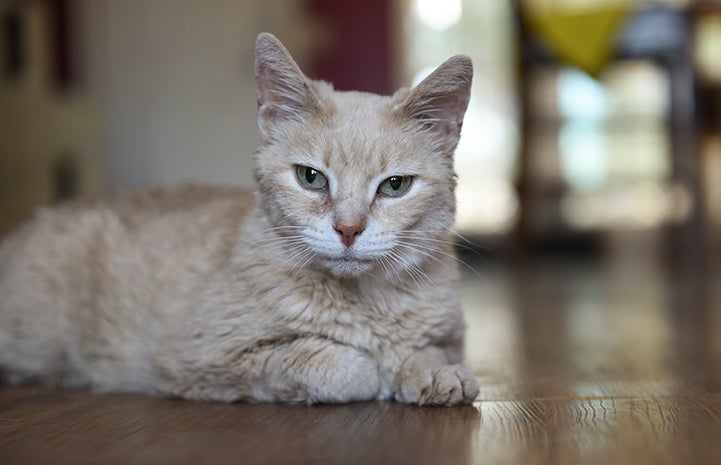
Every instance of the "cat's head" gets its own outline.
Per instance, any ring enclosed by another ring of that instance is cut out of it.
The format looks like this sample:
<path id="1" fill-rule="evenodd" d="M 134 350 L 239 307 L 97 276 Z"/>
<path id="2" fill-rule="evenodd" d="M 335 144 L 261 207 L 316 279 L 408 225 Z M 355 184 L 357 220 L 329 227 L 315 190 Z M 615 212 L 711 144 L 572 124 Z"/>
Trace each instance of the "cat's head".
<path id="1" fill-rule="evenodd" d="M 367 272 L 381 272 L 394 277 L 403 269 L 412 273 L 428 260 L 437 260 L 454 220 L 455 207 L 453 159 L 470 93 L 472 66 L 469 57 L 457 56 L 450 58 L 412 90 L 402 89 L 389 97 L 359 92 L 337 92 L 330 84 L 307 79 L 282 44 L 272 35 L 263 32 L 257 39 L 255 72 L 258 101 L 258 123 L 264 144 L 256 154 L 255 178 L 258 185 L 261 206 L 275 229 L 278 249 L 283 251 L 295 267 L 310 266 L 340 277 L 357 276 Z"/>

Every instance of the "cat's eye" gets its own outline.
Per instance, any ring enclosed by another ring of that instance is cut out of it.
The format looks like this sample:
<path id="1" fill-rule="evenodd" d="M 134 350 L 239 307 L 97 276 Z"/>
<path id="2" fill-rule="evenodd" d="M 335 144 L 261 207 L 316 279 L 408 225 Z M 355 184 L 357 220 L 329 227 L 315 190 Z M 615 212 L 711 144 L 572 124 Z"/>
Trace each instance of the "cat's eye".
<path id="1" fill-rule="evenodd" d="M 379 187 L 377 192 L 382 195 L 392 197 L 397 197 L 406 193 L 411 186 L 413 180 L 413 176 L 391 176 L 391 177 L 382 182 Z"/>
<path id="2" fill-rule="evenodd" d="M 299 182 L 303 187 L 314 190 L 322 190 L 328 188 L 328 179 L 323 173 L 311 167 L 297 165 L 296 168 L 296 175 Z"/>

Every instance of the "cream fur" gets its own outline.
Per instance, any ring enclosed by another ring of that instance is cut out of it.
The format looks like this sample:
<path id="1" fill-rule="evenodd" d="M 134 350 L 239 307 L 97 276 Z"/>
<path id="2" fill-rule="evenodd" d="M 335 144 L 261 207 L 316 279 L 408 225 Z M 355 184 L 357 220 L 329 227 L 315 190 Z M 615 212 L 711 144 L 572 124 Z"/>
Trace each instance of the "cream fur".
<path id="1" fill-rule="evenodd" d="M 449 235 L 455 208 L 452 154 L 456 146 L 470 90 L 472 68 L 467 57 L 452 57 L 416 88 L 385 97 L 357 92 L 335 92 L 329 84 L 307 80 L 275 37 L 261 33 L 255 48 L 259 104 L 259 125 L 265 143 L 256 154 L 257 194 L 235 189 L 188 186 L 119 195 L 111 199 L 78 202 L 43 211 L 0 246 L 0 369 L 6 381 L 86 386 L 101 390 L 132 390 L 193 399 L 231 401 L 340 402 L 390 398 L 414 404 L 453 405 L 472 401 L 478 393 L 478 383 L 461 363 L 464 326 L 456 285 L 458 274 Z M 295 165 L 314 167 L 328 178 L 328 189 L 313 190 L 300 186 Z M 410 190 L 400 197 L 377 195 L 379 184 L 392 176 L 414 176 Z M 341 240 L 340 229 L 355 233 L 350 248 Z"/>

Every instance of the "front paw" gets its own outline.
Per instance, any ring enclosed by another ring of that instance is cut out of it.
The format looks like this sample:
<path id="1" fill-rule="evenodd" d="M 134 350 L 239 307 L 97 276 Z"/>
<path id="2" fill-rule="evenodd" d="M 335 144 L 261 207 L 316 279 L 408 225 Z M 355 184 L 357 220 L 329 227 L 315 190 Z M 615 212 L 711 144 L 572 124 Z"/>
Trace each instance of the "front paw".
<path id="1" fill-rule="evenodd" d="M 398 402 L 423 405 L 451 406 L 471 403 L 479 393 L 479 383 L 467 369 L 460 365 L 444 365 L 417 369 L 407 373 L 399 373 L 396 383 L 396 389 L 395 398 Z"/>

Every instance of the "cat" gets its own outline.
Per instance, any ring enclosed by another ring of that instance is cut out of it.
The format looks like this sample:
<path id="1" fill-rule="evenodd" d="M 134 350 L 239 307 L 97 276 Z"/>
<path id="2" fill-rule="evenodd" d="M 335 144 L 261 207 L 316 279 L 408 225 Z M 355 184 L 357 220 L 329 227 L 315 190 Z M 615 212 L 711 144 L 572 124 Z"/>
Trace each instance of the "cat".
<path id="1" fill-rule="evenodd" d="M 103 200 L 80 200 L 41 211 L 7 238 L 0 248 L 0 371 L 6 384 L 37 383 L 111 391 L 135 391 L 194 400 L 233 402 L 341 403 L 370 400 L 389 400 L 418 405 L 457 405 L 471 403 L 479 393 L 479 383 L 461 363 L 465 328 L 457 287 L 459 276 L 451 242 L 455 208 L 453 157 L 470 94 L 472 63 L 467 56 L 452 56 L 413 89 L 401 89 L 391 96 L 335 91 L 330 83 L 308 79 L 276 37 L 266 32 L 257 36 L 255 71 L 261 146 L 254 155 L 256 191 L 190 185 L 119 194 Z"/>

